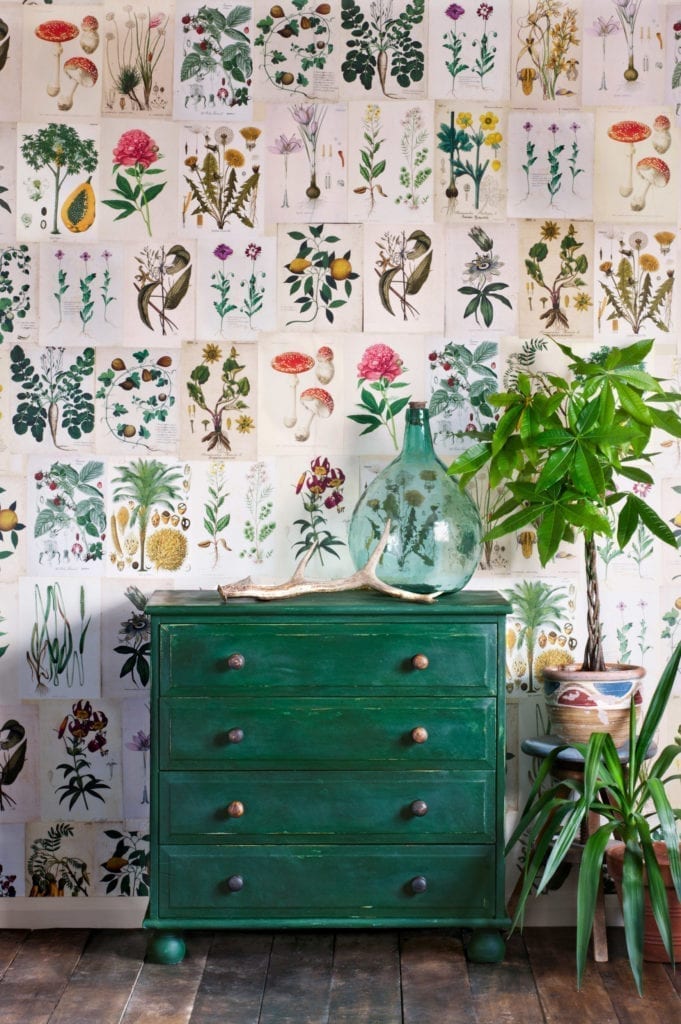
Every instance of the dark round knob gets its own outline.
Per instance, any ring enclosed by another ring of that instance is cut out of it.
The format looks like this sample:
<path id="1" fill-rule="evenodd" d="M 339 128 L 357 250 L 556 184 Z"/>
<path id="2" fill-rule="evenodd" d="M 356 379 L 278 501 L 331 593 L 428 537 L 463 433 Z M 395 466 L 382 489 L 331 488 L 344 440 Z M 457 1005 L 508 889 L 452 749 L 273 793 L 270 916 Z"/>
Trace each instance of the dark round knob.
<path id="1" fill-rule="evenodd" d="M 245 812 L 245 808 L 243 803 L 239 801 L 233 801 L 228 805 L 227 810 L 228 816 L 231 818 L 238 818 L 242 816 Z"/>
<path id="2" fill-rule="evenodd" d="M 413 657 L 411 662 L 414 669 L 420 670 L 424 670 L 428 668 L 429 664 L 429 660 L 427 656 L 423 654 L 419 653 Z"/>
<path id="3" fill-rule="evenodd" d="M 238 892 L 242 890 L 244 886 L 244 880 L 242 876 L 237 875 L 233 875 L 227 879 L 227 886 L 230 892 Z"/>
<path id="4" fill-rule="evenodd" d="M 415 893 L 424 893 L 427 889 L 427 881 L 425 876 L 420 875 L 413 878 L 410 883 L 411 890 Z"/>
<path id="5" fill-rule="evenodd" d="M 418 744 L 424 743 L 428 740 L 429 736 L 427 729 L 424 727 L 415 727 L 411 733 L 411 737 L 413 741 Z"/>
<path id="6" fill-rule="evenodd" d="M 428 806 L 426 802 L 422 800 L 416 800 L 411 803 L 410 808 L 411 813 L 415 816 L 420 817 L 425 816 L 428 812 Z"/>
<path id="7" fill-rule="evenodd" d="M 239 728 L 234 728 L 228 731 L 227 737 L 230 743 L 241 743 L 244 738 L 244 733 L 243 729 Z"/>
<path id="8" fill-rule="evenodd" d="M 230 655 L 227 662 L 230 669 L 235 670 L 239 670 L 243 668 L 245 664 L 245 657 L 239 653 L 235 653 Z"/>

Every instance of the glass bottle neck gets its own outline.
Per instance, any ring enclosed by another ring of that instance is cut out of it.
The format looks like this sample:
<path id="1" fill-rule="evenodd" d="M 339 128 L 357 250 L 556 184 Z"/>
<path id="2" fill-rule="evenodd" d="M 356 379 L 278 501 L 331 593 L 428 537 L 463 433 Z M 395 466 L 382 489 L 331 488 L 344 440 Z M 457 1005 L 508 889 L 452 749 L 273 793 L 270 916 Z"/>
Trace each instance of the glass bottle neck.
<path id="1" fill-rule="evenodd" d="M 407 459 L 420 458 L 426 456 L 434 457 L 433 445 L 429 421 L 429 414 L 427 408 L 410 406 L 407 410 L 406 423 L 402 453 L 402 457 Z"/>

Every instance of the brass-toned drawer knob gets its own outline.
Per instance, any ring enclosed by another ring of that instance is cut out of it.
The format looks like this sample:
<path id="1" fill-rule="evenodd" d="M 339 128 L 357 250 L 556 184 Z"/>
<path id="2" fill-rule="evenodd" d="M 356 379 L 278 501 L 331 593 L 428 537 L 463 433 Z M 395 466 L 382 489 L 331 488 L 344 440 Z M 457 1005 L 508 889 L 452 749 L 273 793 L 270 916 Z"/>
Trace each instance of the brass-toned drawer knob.
<path id="1" fill-rule="evenodd" d="M 230 892 L 238 892 L 242 890 L 244 886 L 244 880 L 242 876 L 237 875 L 233 875 L 227 879 L 227 886 Z"/>
<path id="2" fill-rule="evenodd" d="M 246 660 L 243 654 L 235 653 L 228 657 L 227 662 L 229 669 L 234 670 L 239 670 L 243 668 Z"/>
<path id="3" fill-rule="evenodd" d="M 413 668 L 419 670 L 423 670 L 427 669 L 429 665 L 429 661 L 428 657 L 424 654 L 419 653 L 419 654 L 414 655 L 411 661 Z"/>
<path id="4" fill-rule="evenodd" d="M 424 743 L 428 740 L 429 736 L 427 729 L 424 727 L 415 727 L 411 733 L 411 737 L 413 741 L 418 744 Z"/>
<path id="5" fill-rule="evenodd" d="M 427 880 L 424 876 L 420 875 L 413 878 L 410 883 L 411 891 L 417 894 L 424 893 L 427 889 Z"/>
<path id="6" fill-rule="evenodd" d="M 227 737 L 229 742 L 237 744 L 242 742 L 244 738 L 244 733 L 243 729 L 239 728 L 234 728 L 229 730 Z"/>
<path id="7" fill-rule="evenodd" d="M 244 804 L 240 801 L 231 801 L 227 808 L 227 813 L 230 818 L 238 818 L 244 815 L 245 811 Z"/>
<path id="8" fill-rule="evenodd" d="M 412 815 L 419 817 L 425 816 L 428 812 L 428 806 L 426 802 L 422 800 L 416 800 L 411 803 L 410 808 Z"/>

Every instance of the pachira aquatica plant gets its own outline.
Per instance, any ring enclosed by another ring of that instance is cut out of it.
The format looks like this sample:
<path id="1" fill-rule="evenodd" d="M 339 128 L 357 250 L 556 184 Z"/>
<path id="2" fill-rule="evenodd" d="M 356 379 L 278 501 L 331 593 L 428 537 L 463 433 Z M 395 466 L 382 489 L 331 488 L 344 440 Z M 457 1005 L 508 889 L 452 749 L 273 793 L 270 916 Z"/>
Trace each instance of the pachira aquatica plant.
<path id="1" fill-rule="evenodd" d="M 681 900 L 681 856 L 678 827 L 681 811 L 671 805 L 667 787 L 681 777 L 672 770 L 681 753 L 681 733 L 672 744 L 665 746 L 651 763 L 648 759 L 650 748 L 668 704 L 681 662 L 681 642 L 662 671 L 639 732 L 634 699 L 630 706 L 628 764 L 622 764 L 610 733 L 594 732 L 587 743 L 572 743 L 584 760 L 583 773 L 551 782 L 557 759 L 566 746 L 557 747 L 543 760 L 519 821 L 505 848 L 508 855 L 525 833 L 528 852 L 524 861 L 523 882 L 512 926 L 522 923 L 527 901 L 533 891 L 545 891 L 592 812 L 599 816 L 600 826 L 588 836 L 579 866 L 576 943 L 577 987 L 581 985 L 594 918 L 606 847 L 613 839 L 625 844 L 622 883 L 622 906 L 628 958 L 639 994 L 642 990 L 645 893 L 647 889 L 657 927 L 671 963 L 675 960 L 667 892 L 659 864 L 666 851 L 677 900 Z"/>
<path id="2" fill-rule="evenodd" d="M 676 438 L 681 438 L 680 394 L 667 392 L 662 379 L 654 377 L 642 367 L 654 343 L 648 339 L 584 359 L 565 344 L 556 343 L 568 360 L 569 378 L 546 372 L 519 372 L 514 390 L 487 396 L 490 404 L 501 411 L 497 423 L 471 435 L 478 440 L 453 462 L 448 471 L 459 476 L 463 487 L 481 470 L 488 470 L 490 488 L 504 488 L 506 497 L 491 513 L 493 524 L 484 539 L 491 540 L 532 526 L 536 529 L 538 554 L 543 567 L 555 556 L 561 543 L 583 538 L 587 589 L 587 637 L 582 668 L 586 671 L 605 670 L 597 561 L 597 537 L 615 537 L 620 549 L 625 547 L 641 524 L 664 543 L 676 548 L 674 533 L 640 493 L 654 482 L 646 467 L 657 452 L 649 447 L 653 431 Z"/>

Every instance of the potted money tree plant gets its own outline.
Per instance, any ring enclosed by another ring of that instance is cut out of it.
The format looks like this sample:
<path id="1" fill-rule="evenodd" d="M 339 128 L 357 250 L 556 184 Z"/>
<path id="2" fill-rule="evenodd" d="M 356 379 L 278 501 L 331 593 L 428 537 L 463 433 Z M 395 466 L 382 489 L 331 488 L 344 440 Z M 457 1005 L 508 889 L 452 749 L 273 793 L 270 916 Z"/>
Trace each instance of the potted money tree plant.
<path id="1" fill-rule="evenodd" d="M 475 442 L 450 465 L 449 472 L 459 475 L 463 487 L 482 469 L 488 472 L 490 489 L 503 488 L 503 499 L 494 507 L 485 541 L 533 527 L 540 561 L 544 567 L 556 554 L 561 543 L 582 539 L 586 580 L 586 642 L 582 663 L 544 668 L 544 686 L 553 734 L 567 743 L 587 741 L 592 731 L 607 728 L 618 747 L 627 740 L 630 699 L 634 696 L 640 705 L 641 666 L 605 665 L 599 591 L 597 539 L 611 537 L 623 549 L 641 524 L 664 543 L 677 547 L 673 531 L 645 499 L 646 486 L 654 483 L 647 467 L 656 453 L 651 444 L 653 437 L 681 438 L 681 418 L 677 412 L 681 395 L 666 391 L 663 380 L 653 376 L 643 367 L 654 343 L 649 338 L 584 359 L 565 344 L 554 342 L 568 359 L 568 376 L 545 372 L 519 373 L 515 390 L 489 396 L 489 402 L 501 411 L 492 429 L 472 435 Z"/>

